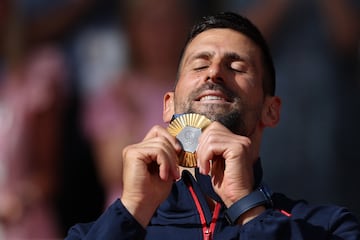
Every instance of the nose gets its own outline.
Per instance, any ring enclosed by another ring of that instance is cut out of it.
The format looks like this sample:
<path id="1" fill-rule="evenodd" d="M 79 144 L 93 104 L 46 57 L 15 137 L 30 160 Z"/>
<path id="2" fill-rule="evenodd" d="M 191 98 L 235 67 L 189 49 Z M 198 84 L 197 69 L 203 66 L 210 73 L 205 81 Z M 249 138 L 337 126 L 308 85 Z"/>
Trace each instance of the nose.
<path id="1" fill-rule="evenodd" d="M 215 83 L 225 82 L 224 81 L 223 74 L 221 64 L 219 63 L 212 63 L 210 67 L 208 68 L 208 72 L 207 81 L 211 81 Z"/>

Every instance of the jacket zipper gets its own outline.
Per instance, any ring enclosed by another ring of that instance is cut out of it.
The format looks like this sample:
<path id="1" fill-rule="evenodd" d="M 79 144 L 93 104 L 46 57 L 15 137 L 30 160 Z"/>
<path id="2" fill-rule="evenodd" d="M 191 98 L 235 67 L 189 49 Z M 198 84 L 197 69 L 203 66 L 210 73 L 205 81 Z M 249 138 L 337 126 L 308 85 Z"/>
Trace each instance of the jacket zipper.
<path id="1" fill-rule="evenodd" d="M 187 182 L 187 186 L 188 186 L 190 192 L 200 216 L 201 226 L 202 224 L 203 238 L 205 240 L 212 240 L 213 238 L 213 234 L 215 230 L 216 223 L 220 212 L 221 206 L 221 204 L 217 202 L 215 206 L 210 226 L 207 225 L 205 215 L 199 200 L 195 192 L 191 183 Z"/>

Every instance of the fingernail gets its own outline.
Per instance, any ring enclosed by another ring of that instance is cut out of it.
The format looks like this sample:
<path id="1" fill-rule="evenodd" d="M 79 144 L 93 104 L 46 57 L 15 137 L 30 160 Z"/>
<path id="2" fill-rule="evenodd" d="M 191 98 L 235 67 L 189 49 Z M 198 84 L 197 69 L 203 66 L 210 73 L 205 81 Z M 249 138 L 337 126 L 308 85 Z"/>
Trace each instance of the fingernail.
<path id="1" fill-rule="evenodd" d="M 182 145 L 177 141 L 175 145 L 177 151 L 181 151 L 182 149 Z"/>

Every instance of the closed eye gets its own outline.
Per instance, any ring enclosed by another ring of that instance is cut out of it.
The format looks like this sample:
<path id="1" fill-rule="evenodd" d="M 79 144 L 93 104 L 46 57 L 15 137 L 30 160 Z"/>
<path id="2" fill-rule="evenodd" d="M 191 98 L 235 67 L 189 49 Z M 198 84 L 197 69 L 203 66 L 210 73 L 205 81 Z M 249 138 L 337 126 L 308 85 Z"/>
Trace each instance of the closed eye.
<path id="1" fill-rule="evenodd" d="M 209 67 L 206 65 L 203 66 L 195 67 L 194 70 L 196 71 L 200 71 Z"/>
<path id="2" fill-rule="evenodd" d="M 243 73 L 247 72 L 248 68 L 244 62 L 242 61 L 233 61 L 235 62 L 231 62 L 229 68 L 234 71 L 239 73 Z"/>
<path id="3" fill-rule="evenodd" d="M 209 61 L 205 59 L 200 58 L 193 60 L 192 67 L 193 65 L 192 69 L 196 71 L 200 71 L 209 67 Z"/>

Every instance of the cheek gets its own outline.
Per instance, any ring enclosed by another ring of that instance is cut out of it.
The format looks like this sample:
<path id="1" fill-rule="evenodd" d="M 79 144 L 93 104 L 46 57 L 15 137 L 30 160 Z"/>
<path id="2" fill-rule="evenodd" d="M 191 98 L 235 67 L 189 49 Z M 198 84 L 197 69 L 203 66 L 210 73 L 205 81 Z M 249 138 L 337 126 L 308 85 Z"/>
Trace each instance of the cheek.
<path id="1" fill-rule="evenodd" d="M 186 87 L 187 86 L 182 86 L 178 88 L 177 88 L 175 92 L 174 99 L 174 107 L 175 113 L 182 113 L 188 109 L 189 105 L 191 105 L 191 101 L 189 99 L 189 94 L 191 93 L 191 89 Z"/>
<path id="2" fill-rule="evenodd" d="M 178 82 L 175 91 L 177 96 L 185 96 L 187 95 L 195 89 L 196 89 L 197 84 L 195 83 L 199 82 L 200 77 L 195 77 L 190 78 L 188 77 L 186 78 L 180 78 Z"/>
<path id="3" fill-rule="evenodd" d="M 237 92 L 239 96 L 242 96 L 244 100 L 245 100 L 249 103 L 252 103 L 257 105 L 258 103 L 263 101 L 263 92 L 262 87 L 254 84 L 250 84 L 246 81 L 243 80 L 242 82 L 237 82 L 237 85 L 235 86 L 228 86 L 232 89 Z"/>

